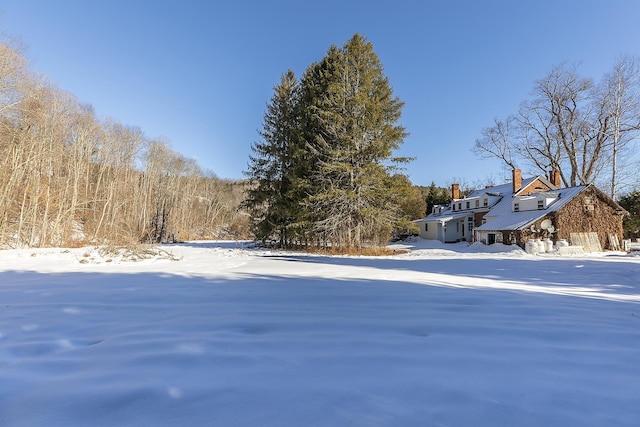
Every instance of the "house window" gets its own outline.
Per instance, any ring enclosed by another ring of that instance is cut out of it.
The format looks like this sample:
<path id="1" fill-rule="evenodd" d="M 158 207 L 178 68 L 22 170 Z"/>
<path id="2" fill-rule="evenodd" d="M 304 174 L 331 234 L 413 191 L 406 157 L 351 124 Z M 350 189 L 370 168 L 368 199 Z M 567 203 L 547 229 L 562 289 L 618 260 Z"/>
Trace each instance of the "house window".
<path id="1" fill-rule="evenodd" d="M 481 201 L 477 200 L 475 202 L 475 207 L 478 208 L 479 206 L 479 202 Z"/>
<path id="2" fill-rule="evenodd" d="M 425 223 L 425 232 L 428 232 L 428 223 Z"/>
<path id="3" fill-rule="evenodd" d="M 462 203 L 458 203 L 458 209 L 461 210 L 462 208 Z"/>
<path id="4" fill-rule="evenodd" d="M 473 231 L 473 225 L 474 225 L 473 221 L 473 217 L 469 217 L 468 220 L 468 229 L 470 232 Z"/>
<path id="5" fill-rule="evenodd" d="M 466 203 L 466 209 L 470 209 L 470 203 L 468 200 Z"/>
<path id="6" fill-rule="evenodd" d="M 488 206 L 488 199 L 485 198 L 483 201 L 483 206 L 486 207 Z"/>
<path id="7" fill-rule="evenodd" d="M 537 203 L 538 210 L 540 210 L 544 209 L 544 201 L 542 200 L 538 200 Z"/>
<path id="8" fill-rule="evenodd" d="M 520 208 L 519 207 L 519 203 L 515 202 L 517 203 L 514 203 L 513 207 L 513 211 L 515 212 L 519 212 Z"/>

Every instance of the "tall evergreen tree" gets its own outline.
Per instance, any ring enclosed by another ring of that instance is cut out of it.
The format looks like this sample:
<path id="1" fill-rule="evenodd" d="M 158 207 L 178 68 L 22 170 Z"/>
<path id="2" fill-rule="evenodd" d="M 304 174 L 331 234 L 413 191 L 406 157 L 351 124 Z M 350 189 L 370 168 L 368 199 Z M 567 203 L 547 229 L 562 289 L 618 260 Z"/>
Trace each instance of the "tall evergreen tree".
<path id="1" fill-rule="evenodd" d="M 314 216 L 314 231 L 336 246 L 359 247 L 365 242 L 382 243 L 390 236 L 397 214 L 389 189 L 393 150 L 398 149 L 405 135 L 404 128 L 396 124 L 400 117 L 403 103 L 393 96 L 392 89 L 371 43 L 357 33 L 341 48 L 332 46 L 322 61 L 309 67 L 302 82 L 307 119 L 304 124 L 304 136 L 313 159 L 313 172 L 310 176 L 311 193 L 305 201 Z"/>
<path id="2" fill-rule="evenodd" d="M 437 187 L 434 181 L 429 187 L 423 187 L 425 197 L 426 207 L 426 215 L 428 215 L 432 212 L 432 208 L 436 205 L 446 204 L 452 201 L 451 190 L 447 188 Z"/>
<path id="3" fill-rule="evenodd" d="M 298 201 L 295 194 L 297 164 L 296 159 L 299 155 L 299 132 L 300 126 L 299 103 L 299 84 L 293 72 L 289 70 L 281 76 L 280 84 L 275 87 L 273 97 L 267 106 L 262 130 L 260 132 L 261 140 L 253 144 L 249 167 L 245 173 L 250 183 L 245 200 L 244 205 L 250 212 L 253 231 L 256 238 L 263 241 L 275 240 L 282 246 L 290 246 L 295 236 L 291 229 L 298 221 Z"/>
<path id="4" fill-rule="evenodd" d="M 254 144 L 247 175 L 250 183 L 244 206 L 251 212 L 254 235 L 261 240 L 276 240 L 283 246 L 307 244 L 321 245 L 330 244 L 334 247 L 360 247 L 365 243 L 384 244 L 402 220 L 406 229 L 407 215 L 401 211 L 397 193 L 401 180 L 391 178 L 400 159 L 392 158 L 393 151 L 399 147 L 405 135 L 404 128 L 396 124 L 400 117 L 403 103 L 395 97 L 372 45 L 358 33 L 341 48 L 332 46 L 321 61 L 310 66 L 299 84 L 291 70 L 284 74 L 267 108 L 260 140 Z"/>

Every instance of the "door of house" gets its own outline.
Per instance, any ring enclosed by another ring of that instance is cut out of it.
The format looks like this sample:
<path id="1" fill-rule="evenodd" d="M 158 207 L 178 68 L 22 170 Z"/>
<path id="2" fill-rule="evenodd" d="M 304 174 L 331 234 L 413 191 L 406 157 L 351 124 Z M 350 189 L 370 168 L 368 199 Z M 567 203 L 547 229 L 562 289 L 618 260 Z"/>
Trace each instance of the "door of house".
<path id="1" fill-rule="evenodd" d="M 493 233 L 489 233 L 488 236 L 488 244 L 490 245 L 496 243 L 496 235 Z"/>

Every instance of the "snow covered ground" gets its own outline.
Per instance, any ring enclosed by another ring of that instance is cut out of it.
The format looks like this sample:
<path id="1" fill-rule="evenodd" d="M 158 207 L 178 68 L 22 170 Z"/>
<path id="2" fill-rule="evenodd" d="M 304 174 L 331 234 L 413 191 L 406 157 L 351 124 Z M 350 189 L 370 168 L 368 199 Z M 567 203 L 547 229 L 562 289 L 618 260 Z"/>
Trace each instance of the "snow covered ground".
<path id="1" fill-rule="evenodd" d="M 0 250 L 0 426 L 574 426 L 639 426 L 640 418 L 640 257 L 615 252 L 577 256 L 534 256 L 509 246 L 450 245 L 418 240 L 406 254 L 389 257 L 332 257 L 252 249 L 243 242 L 197 242 L 162 247 L 169 253 L 136 262 L 89 248 Z"/>

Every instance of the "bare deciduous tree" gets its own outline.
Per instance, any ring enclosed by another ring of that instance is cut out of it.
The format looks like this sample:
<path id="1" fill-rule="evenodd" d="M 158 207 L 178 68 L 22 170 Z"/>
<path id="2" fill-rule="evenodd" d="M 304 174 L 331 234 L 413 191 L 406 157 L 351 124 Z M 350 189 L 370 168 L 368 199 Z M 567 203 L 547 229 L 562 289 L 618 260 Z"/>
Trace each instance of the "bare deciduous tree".
<path id="1" fill-rule="evenodd" d="M 195 161 L 172 151 L 165 141 L 148 140 L 139 128 L 123 125 L 115 120 L 97 120 L 91 106 L 80 104 L 74 96 L 57 88 L 43 77 L 30 73 L 24 60 L 16 50 L 0 42 L 0 246 L 26 245 L 31 246 L 64 245 L 90 243 L 135 243 L 145 240 L 161 241 L 170 236 L 181 239 L 199 238 L 246 237 L 248 228 L 244 214 L 238 210 L 245 184 L 219 180 L 214 174 L 202 172 Z"/>
<path id="2" fill-rule="evenodd" d="M 637 137 L 639 111 L 637 102 L 638 74 L 634 59 L 623 58 L 605 78 L 602 84 L 596 86 L 592 80 L 579 75 L 575 67 L 565 65 L 554 67 L 548 75 L 534 83 L 533 99 L 522 103 L 517 115 L 502 121 L 496 119 L 495 125 L 482 130 L 483 137 L 476 141 L 474 151 L 479 155 L 497 158 L 510 168 L 521 162 L 526 166 L 544 173 L 551 169 L 558 170 L 564 185 L 573 186 L 602 180 L 609 170 L 611 194 L 615 195 L 619 174 L 619 151 L 630 146 L 630 142 Z"/>
<path id="3" fill-rule="evenodd" d="M 486 158 L 496 158 L 504 162 L 507 167 L 511 169 L 517 169 L 515 148 L 513 144 L 514 127 L 518 125 L 515 117 L 511 116 L 504 120 L 494 119 L 494 125 L 490 127 L 485 128 L 481 131 L 482 137 L 476 141 L 473 151 L 480 156 Z"/>
<path id="4" fill-rule="evenodd" d="M 618 59 L 613 68 L 604 78 L 599 94 L 601 98 L 601 103 L 606 107 L 611 120 L 611 128 L 609 133 L 610 163 L 610 195 L 616 199 L 621 174 L 625 172 L 624 164 L 619 161 L 621 155 L 629 151 L 631 144 L 638 135 L 640 128 L 640 66 L 637 59 L 627 56 L 623 56 Z"/>

